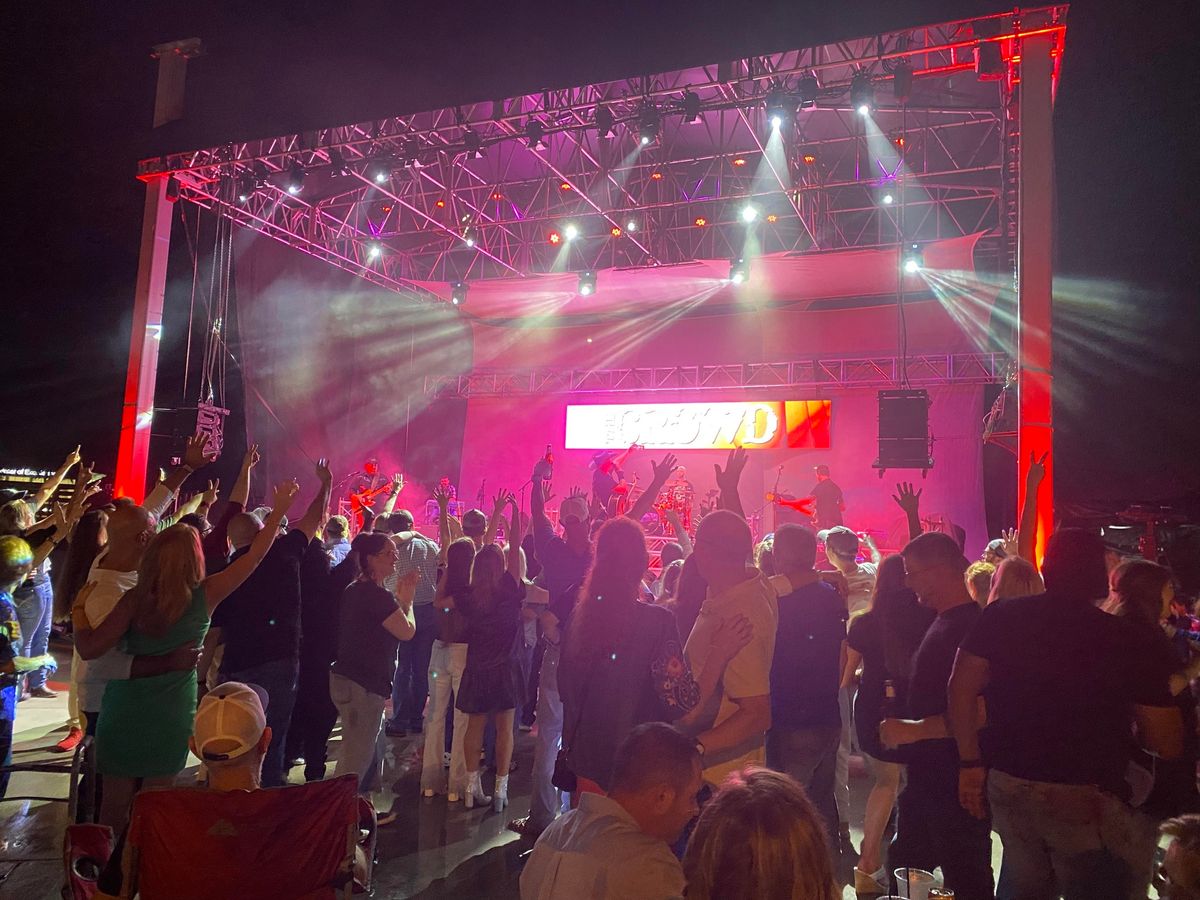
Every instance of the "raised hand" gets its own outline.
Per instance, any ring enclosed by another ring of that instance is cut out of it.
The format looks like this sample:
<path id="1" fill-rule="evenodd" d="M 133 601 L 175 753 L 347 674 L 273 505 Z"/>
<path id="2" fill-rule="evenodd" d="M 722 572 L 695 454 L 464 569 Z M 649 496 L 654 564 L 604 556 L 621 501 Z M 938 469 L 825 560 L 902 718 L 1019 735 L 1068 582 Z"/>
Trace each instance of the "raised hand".
<path id="1" fill-rule="evenodd" d="M 549 482 L 542 482 L 541 487 L 543 495 L 543 502 L 548 503 L 555 495 L 551 485 Z"/>
<path id="2" fill-rule="evenodd" d="M 393 475 L 392 482 L 392 489 L 393 493 L 398 493 L 402 491 L 405 485 L 404 477 L 402 473 L 398 472 Z"/>
<path id="3" fill-rule="evenodd" d="M 216 502 L 219 489 L 219 479 L 209 480 L 207 487 L 202 495 L 201 501 L 201 505 L 205 507 L 210 507 Z"/>
<path id="4" fill-rule="evenodd" d="M 219 455 L 217 451 L 209 447 L 210 436 L 204 432 L 192 436 L 188 439 L 182 459 L 183 464 L 194 471 L 214 461 Z"/>
<path id="5" fill-rule="evenodd" d="M 716 482 L 723 493 L 736 493 L 740 478 L 748 460 L 748 452 L 741 447 L 731 450 L 727 458 L 726 466 L 723 471 L 718 464 L 714 464 Z"/>
<path id="6" fill-rule="evenodd" d="M 568 499 L 580 498 L 586 502 L 587 498 L 587 493 L 577 486 L 573 486 L 568 496 Z"/>
<path id="7" fill-rule="evenodd" d="M 286 513 L 291 506 L 299 490 L 298 482 L 294 479 L 290 479 L 282 482 L 274 488 L 274 498 L 271 511 L 275 512 Z"/>
<path id="8" fill-rule="evenodd" d="M 1016 528 L 1010 528 L 1002 532 L 1002 538 L 1004 542 L 1004 548 L 1006 556 L 1015 556 L 1019 555 L 1018 546 L 1018 536 Z"/>
<path id="9" fill-rule="evenodd" d="M 509 500 L 512 496 L 512 492 L 502 489 L 495 494 L 493 501 L 493 516 L 498 517 L 506 506 Z"/>
<path id="10" fill-rule="evenodd" d="M 916 514 L 919 509 L 919 501 L 924 488 L 914 491 L 912 482 L 901 482 L 896 485 L 896 493 L 892 498 L 905 513 Z"/>
<path id="11" fill-rule="evenodd" d="M 653 474 L 652 481 L 661 486 L 677 466 L 677 458 L 675 454 L 671 453 L 667 453 L 657 465 L 651 460 Z"/>
<path id="12" fill-rule="evenodd" d="M 403 588 L 410 589 L 415 588 L 420 580 L 421 574 L 419 569 L 414 568 L 401 575 L 397 580 L 397 589 Z"/>
<path id="13" fill-rule="evenodd" d="M 327 485 L 332 483 L 332 474 L 329 468 L 329 459 L 323 457 L 318 459 L 315 469 L 318 478 L 323 485 Z"/>
<path id="14" fill-rule="evenodd" d="M 69 452 L 64 461 L 62 468 L 63 471 L 69 470 L 73 466 L 77 464 L 81 461 L 81 445 L 77 445 L 73 450 Z"/>
<path id="15" fill-rule="evenodd" d="M 1043 454 L 1038 460 L 1031 450 L 1030 456 L 1030 460 L 1026 478 L 1026 483 L 1027 489 L 1036 488 L 1044 478 L 1046 473 L 1045 464 L 1049 456 L 1049 452 Z"/>
<path id="16" fill-rule="evenodd" d="M 258 464 L 260 460 L 259 449 L 258 444 L 250 444 L 243 459 L 242 468 L 248 471 Z"/>
<path id="17" fill-rule="evenodd" d="M 438 485 L 433 492 L 433 498 L 437 503 L 440 510 L 444 511 L 448 509 L 451 498 L 448 490 Z"/>

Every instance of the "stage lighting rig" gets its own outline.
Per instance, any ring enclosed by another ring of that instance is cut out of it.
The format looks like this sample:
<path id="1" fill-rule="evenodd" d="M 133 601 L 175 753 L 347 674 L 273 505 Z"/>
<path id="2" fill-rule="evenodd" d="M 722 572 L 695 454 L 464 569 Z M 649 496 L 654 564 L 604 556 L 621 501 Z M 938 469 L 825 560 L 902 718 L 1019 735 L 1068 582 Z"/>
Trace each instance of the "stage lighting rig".
<path id="1" fill-rule="evenodd" d="M 580 296 L 589 296 L 595 293 L 596 289 L 596 273 L 592 270 L 584 270 L 579 273 L 578 292 Z"/>
<path id="2" fill-rule="evenodd" d="M 613 136 L 614 120 L 613 112 L 604 106 L 596 106 L 594 113 L 594 120 L 599 136 L 605 138 Z"/>
<path id="3" fill-rule="evenodd" d="M 367 255 L 370 260 L 376 259 L 382 254 L 382 250 L 379 244 L 375 243 L 371 243 L 368 247 Z"/>
<path id="4" fill-rule="evenodd" d="M 748 225 L 753 223 L 758 219 L 759 211 L 757 207 L 752 204 L 748 204 L 741 209 L 741 220 Z"/>
<path id="5" fill-rule="evenodd" d="M 701 101 L 698 95 L 689 89 L 684 92 L 682 100 L 683 118 L 683 122 L 690 124 L 698 123 L 701 117 L 700 112 Z"/>
<path id="6" fill-rule="evenodd" d="M 391 176 L 393 165 L 393 160 L 387 156 L 382 155 L 369 160 L 364 170 L 365 176 L 371 181 L 376 184 L 384 184 Z"/>
<path id="7" fill-rule="evenodd" d="M 244 173 L 238 177 L 237 181 L 236 196 L 238 204 L 245 204 L 249 202 L 255 192 L 257 187 L 256 180 L 253 174 L 249 173 Z"/>
<path id="8" fill-rule="evenodd" d="M 651 104 L 647 103 L 642 108 L 638 116 L 637 127 L 638 140 L 641 147 L 645 147 L 657 141 L 659 137 L 661 122 L 661 116 L 657 108 Z"/>
<path id="9" fill-rule="evenodd" d="M 421 146 L 421 141 L 414 137 L 404 140 L 402 152 L 404 166 L 409 166 L 417 168 L 423 167 L 420 160 Z"/>
<path id="10" fill-rule="evenodd" d="M 463 142 L 466 153 L 468 159 L 479 159 L 483 158 L 482 145 L 482 140 L 477 133 L 469 129 L 463 134 Z"/>
<path id="11" fill-rule="evenodd" d="M 903 272 L 910 275 L 919 273 L 924 265 L 923 253 L 920 245 L 916 243 L 912 243 L 907 245 L 902 255 L 901 267 Z"/>
<path id="12" fill-rule="evenodd" d="M 462 281 L 455 281 L 451 283 L 451 303 L 456 306 L 461 306 L 465 304 L 468 290 L 468 286 L 466 282 Z"/>
<path id="13" fill-rule="evenodd" d="M 766 99 L 766 114 L 768 123 L 773 131 L 778 131 L 794 123 L 796 111 L 796 98 L 779 87 L 769 90 Z"/>
<path id="14" fill-rule="evenodd" d="M 860 71 L 852 79 L 850 89 L 851 106 L 862 116 L 869 116 L 875 109 L 875 91 L 870 77 L 866 72 Z"/>
<path id="15" fill-rule="evenodd" d="M 292 195 L 296 195 L 300 193 L 303 188 L 305 176 L 305 167 L 298 161 L 293 161 L 287 169 L 284 178 L 284 186 L 288 193 Z"/>
<path id="16" fill-rule="evenodd" d="M 328 154 L 330 166 L 330 173 L 332 177 L 341 177 L 350 174 L 350 170 L 345 161 L 344 156 L 340 148 L 334 147 L 328 150 Z"/>
<path id="17" fill-rule="evenodd" d="M 802 108 L 814 106 L 818 98 L 820 88 L 817 78 L 810 74 L 800 78 L 797 85 L 798 98 L 800 107 Z"/>
<path id="18" fill-rule="evenodd" d="M 569 242 L 577 239 L 580 235 L 580 228 L 574 223 L 568 223 L 564 228 L 562 233 L 565 240 Z"/>
<path id="19" fill-rule="evenodd" d="M 731 260 L 729 278 L 730 283 L 739 286 L 745 283 L 749 278 L 750 270 L 749 261 L 743 257 L 736 257 Z"/>
<path id="20" fill-rule="evenodd" d="M 536 119 L 531 119 L 527 121 L 524 129 L 527 145 L 531 150 L 543 150 L 547 148 L 544 140 L 545 129 L 541 122 Z"/>

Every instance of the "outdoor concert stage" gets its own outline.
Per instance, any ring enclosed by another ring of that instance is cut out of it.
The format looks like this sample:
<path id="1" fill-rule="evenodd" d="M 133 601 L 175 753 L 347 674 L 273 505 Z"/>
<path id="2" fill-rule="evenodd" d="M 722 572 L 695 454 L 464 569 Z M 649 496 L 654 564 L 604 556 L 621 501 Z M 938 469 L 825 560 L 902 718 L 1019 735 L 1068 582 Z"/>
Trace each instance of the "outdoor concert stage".
<path id="1" fill-rule="evenodd" d="M 244 407 L 244 435 L 262 446 L 267 479 L 308 472 L 315 457 L 329 455 L 340 478 L 371 459 L 408 477 L 402 505 L 421 512 L 436 481 L 448 476 L 468 504 L 503 487 L 520 492 L 547 443 L 554 449 L 556 494 L 590 485 L 589 462 L 597 450 L 643 444 L 626 469 L 646 484 L 652 460 L 674 451 L 701 501 L 715 485 L 713 467 L 735 443 L 751 450 L 741 496 L 760 534 L 777 524 L 768 492 L 807 496 L 816 464 L 826 464 L 845 493 L 847 523 L 893 548 L 900 541 L 900 514 L 890 498 L 895 480 L 921 481 L 923 514 L 964 527 L 969 549 L 986 541 L 982 428 L 988 385 L 1002 383 L 1011 361 L 1020 382 L 1019 459 L 1050 448 L 1050 109 L 1065 37 L 1065 5 L 1011 12 L 622 80 L 471 103 L 372 122 L 156 156 L 139 166 L 148 187 L 146 228 L 118 477 L 124 492 L 139 495 L 147 462 L 165 248 L 174 197 L 200 248 L 212 240 L 212 260 L 199 253 L 208 322 L 231 322 L 196 338 L 237 375 L 227 405 Z M 877 471 L 877 390 L 903 387 L 929 390 L 933 469 Z M 208 366 L 186 396 L 227 395 L 222 366 Z M 187 47 L 164 52 L 163 68 L 186 66 Z M 237 412 L 228 446 L 243 442 Z"/>

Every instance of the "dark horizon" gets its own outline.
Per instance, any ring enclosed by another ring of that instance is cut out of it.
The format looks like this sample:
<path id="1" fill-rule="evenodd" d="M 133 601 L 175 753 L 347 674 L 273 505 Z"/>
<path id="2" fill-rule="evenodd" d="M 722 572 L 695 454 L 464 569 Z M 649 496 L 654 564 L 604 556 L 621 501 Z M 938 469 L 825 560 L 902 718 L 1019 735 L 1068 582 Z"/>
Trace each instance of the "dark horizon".
<path id="1" fill-rule="evenodd" d="M 22 21 L 14 63 L 27 77 L 13 119 L 25 123 L 12 167 L 21 179 L 8 234 L 12 333 L 2 396 L 10 419 L 25 426 L 0 438 L 0 462 L 54 467 L 77 441 L 110 472 L 115 453 L 144 193 L 133 168 L 149 147 L 165 139 L 177 149 L 215 144 L 228 136 L 257 137 L 524 90 L 676 67 L 995 10 L 992 4 L 911 3 L 878 12 L 861 3 L 805 11 L 777 1 L 732 9 L 714 3 L 660 4 L 651 14 L 566 6 L 532 13 L 462 5 L 435 21 L 404 21 L 386 4 L 329 5 L 306 2 L 237 11 L 228 3 L 209 4 L 205 21 L 171 8 L 154 17 L 129 9 L 81 12 L 69 22 Z M 1058 500 L 1166 500 L 1200 488 L 1192 447 L 1191 393 L 1200 365 L 1192 349 L 1199 337 L 1196 190 L 1188 177 L 1196 80 L 1187 4 L 1156 5 L 1153 18 L 1125 5 L 1077 3 L 1068 14 L 1067 47 L 1056 113 L 1058 328 L 1066 338 L 1056 344 Z M 148 57 L 151 44 L 199 35 L 208 53 L 189 67 L 188 123 L 150 139 L 156 64 Z M 166 303 L 187 302 L 191 273 L 174 266 Z M 160 383 L 178 348 L 178 337 L 164 343 Z"/>

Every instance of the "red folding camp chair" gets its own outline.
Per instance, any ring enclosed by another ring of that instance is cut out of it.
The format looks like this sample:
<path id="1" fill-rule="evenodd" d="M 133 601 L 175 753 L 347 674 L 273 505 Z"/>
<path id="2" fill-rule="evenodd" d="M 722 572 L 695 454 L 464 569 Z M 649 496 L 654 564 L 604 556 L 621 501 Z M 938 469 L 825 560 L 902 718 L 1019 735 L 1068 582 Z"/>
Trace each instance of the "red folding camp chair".
<path id="1" fill-rule="evenodd" d="M 132 886 L 142 900 L 241 900 L 245 898 L 276 898 L 292 900 L 328 900 L 351 897 L 353 864 L 361 826 L 356 777 L 346 776 L 336 779 L 274 789 L 225 793 L 192 789 L 151 790 L 136 796 L 128 834 Z"/>

